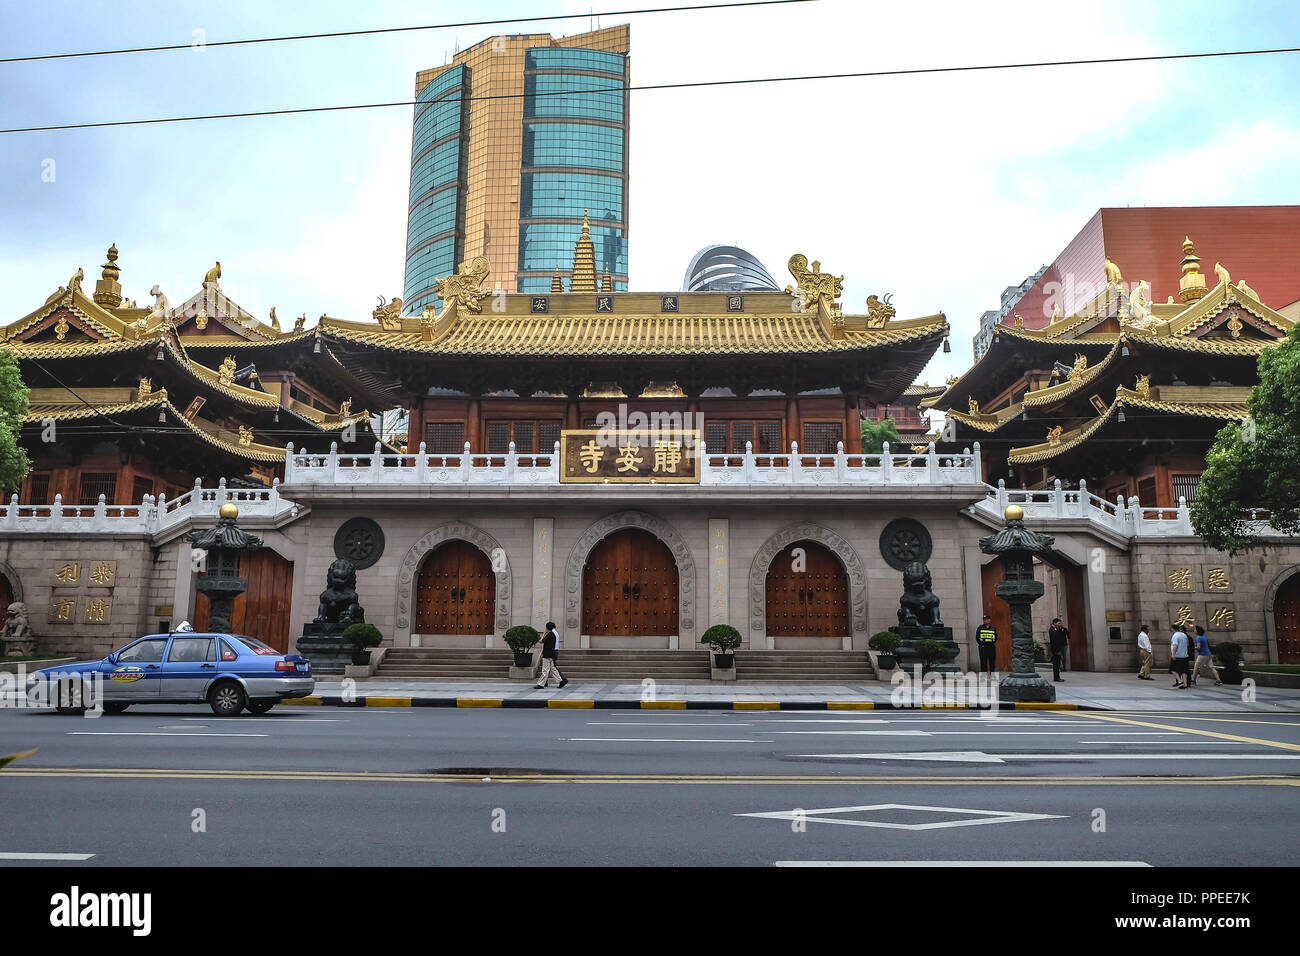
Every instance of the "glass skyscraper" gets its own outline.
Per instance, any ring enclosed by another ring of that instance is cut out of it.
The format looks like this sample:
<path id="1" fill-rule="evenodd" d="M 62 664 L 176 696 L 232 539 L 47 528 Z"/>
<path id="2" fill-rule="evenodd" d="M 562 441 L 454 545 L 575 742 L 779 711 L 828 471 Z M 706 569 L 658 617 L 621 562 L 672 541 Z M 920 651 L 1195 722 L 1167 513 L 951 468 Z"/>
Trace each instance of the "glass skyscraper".
<path id="1" fill-rule="evenodd" d="M 494 37 L 456 54 L 451 65 L 417 74 L 408 218 L 407 257 L 403 300 L 405 314 L 420 314 L 426 305 L 437 304 L 435 281 L 456 271 L 458 264 L 484 254 L 492 265 L 487 286 L 517 292 L 548 292 L 557 266 L 567 278 L 585 212 L 589 215 L 598 276 L 609 270 L 616 290 L 627 289 L 627 252 L 629 28 L 624 25 L 559 39 L 546 35 Z"/>

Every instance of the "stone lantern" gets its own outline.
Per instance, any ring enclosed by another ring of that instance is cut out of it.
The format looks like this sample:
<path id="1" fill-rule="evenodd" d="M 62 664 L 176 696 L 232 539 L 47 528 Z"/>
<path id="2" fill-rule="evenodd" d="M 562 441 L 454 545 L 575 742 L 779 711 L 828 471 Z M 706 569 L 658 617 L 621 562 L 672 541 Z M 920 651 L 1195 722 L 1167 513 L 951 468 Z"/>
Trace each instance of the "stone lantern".
<path id="1" fill-rule="evenodd" d="M 1046 557 L 1053 554 L 1054 537 L 1028 530 L 1023 523 L 1023 508 L 1009 504 L 1004 513 L 1006 524 L 1003 530 L 979 540 L 982 553 L 999 555 L 1003 559 L 1004 579 L 995 585 L 995 593 L 1009 605 L 1013 661 L 1012 673 L 1003 679 L 999 686 L 999 700 L 1021 702 L 1055 702 L 1055 688 L 1038 673 L 1034 665 L 1033 630 L 1031 605 L 1045 593 L 1045 585 L 1034 578 L 1033 561 L 1035 557 Z"/>
<path id="2" fill-rule="evenodd" d="M 206 555 L 203 572 L 197 577 L 196 590 L 206 595 L 210 602 L 208 630 L 214 632 L 230 632 L 234 599 L 247 590 L 247 580 L 239 575 L 242 553 L 262 548 L 262 540 L 237 527 L 238 508 L 235 504 L 227 502 L 220 507 L 218 524 L 214 528 L 200 531 L 190 531 L 185 537 L 194 549 L 202 550 Z"/>

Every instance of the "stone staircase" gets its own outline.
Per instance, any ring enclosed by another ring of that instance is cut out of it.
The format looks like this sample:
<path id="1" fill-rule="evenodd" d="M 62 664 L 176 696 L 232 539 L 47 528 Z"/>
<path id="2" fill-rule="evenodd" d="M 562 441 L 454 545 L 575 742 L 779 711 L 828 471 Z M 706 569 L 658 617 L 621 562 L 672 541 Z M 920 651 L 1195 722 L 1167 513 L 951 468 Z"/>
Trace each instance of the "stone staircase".
<path id="1" fill-rule="evenodd" d="M 560 668 L 569 681 L 637 683 L 648 677 L 660 682 L 710 681 L 710 652 L 702 650 L 560 649 Z M 877 680 L 867 652 L 821 651 L 741 651 L 736 653 L 737 681 L 745 683 L 856 683 Z M 509 649 L 390 648 L 374 677 L 380 680 L 427 680 L 506 681 L 512 660 Z"/>
<path id="2" fill-rule="evenodd" d="M 745 683 L 782 683 L 793 684 L 816 683 L 860 683 L 877 679 L 869 654 L 864 651 L 747 651 L 736 652 L 737 681 Z"/>
<path id="3" fill-rule="evenodd" d="M 561 648 L 559 660 L 561 671 L 570 681 L 621 682 L 639 682 L 648 677 L 660 682 L 706 681 L 710 679 L 709 653 L 705 651 L 566 649 Z M 513 659 L 509 649 L 390 648 L 375 675 L 375 679 L 506 680 Z"/>

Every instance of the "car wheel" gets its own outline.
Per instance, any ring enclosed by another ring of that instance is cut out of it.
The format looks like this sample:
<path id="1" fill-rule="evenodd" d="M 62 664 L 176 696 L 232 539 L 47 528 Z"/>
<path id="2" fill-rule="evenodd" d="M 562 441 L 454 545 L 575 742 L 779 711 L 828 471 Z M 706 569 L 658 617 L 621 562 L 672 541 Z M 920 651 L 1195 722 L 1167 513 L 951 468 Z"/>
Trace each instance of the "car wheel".
<path id="1" fill-rule="evenodd" d="M 113 715 L 124 713 L 131 704 L 124 702 L 109 702 L 103 704 L 103 709 L 106 714 Z"/>
<path id="2" fill-rule="evenodd" d="M 243 710 L 247 703 L 246 695 L 242 687 L 232 681 L 224 681 L 214 686 L 208 695 L 208 701 L 214 713 L 222 717 L 232 717 L 237 715 Z"/>
<path id="3" fill-rule="evenodd" d="M 250 700 L 247 705 L 249 711 L 255 715 L 261 715 L 267 713 L 272 709 L 276 702 L 275 700 Z"/>

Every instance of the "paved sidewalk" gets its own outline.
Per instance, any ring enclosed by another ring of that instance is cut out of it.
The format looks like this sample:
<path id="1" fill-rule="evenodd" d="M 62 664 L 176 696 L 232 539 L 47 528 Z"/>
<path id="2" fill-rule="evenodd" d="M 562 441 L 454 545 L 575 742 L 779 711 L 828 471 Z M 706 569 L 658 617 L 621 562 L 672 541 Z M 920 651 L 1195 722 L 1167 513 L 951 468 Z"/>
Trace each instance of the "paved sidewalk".
<path id="1" fill-rule="evenodd" d="M 690 684 L 654 683 L 652 695 L 641 683 L 570 682 L 564 689 L 537 690 L 528 682 L 447 681 L 437 680 L 364 680 L 345 685 L 343 681 L 319 678 L 314 697 L 296 703 L 374 706 L 515 707 L 629 707 L 647 709 L 886 709 L 901 706 L 974 706 L 973 697 L 962 688 L 958 693 L 918 695 L 917 703 L 885 681 L 851 684 Z M 1175 690 L 1164 673 L 1152 681 L 1140 681 L 1132 674 L 1070 672 L 1057 687 L 1057 704 L 1033 706 L 1093 710 L 1268 713 L 1300 713 L 1300 689 L 1255 687 L 1253 702 L 1243 687 L 1215 686 L 1208 680 L 1189 690 Z"/>

